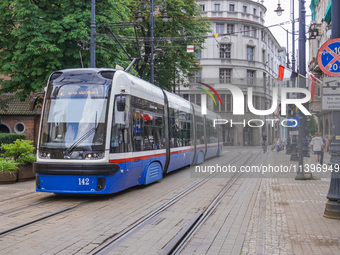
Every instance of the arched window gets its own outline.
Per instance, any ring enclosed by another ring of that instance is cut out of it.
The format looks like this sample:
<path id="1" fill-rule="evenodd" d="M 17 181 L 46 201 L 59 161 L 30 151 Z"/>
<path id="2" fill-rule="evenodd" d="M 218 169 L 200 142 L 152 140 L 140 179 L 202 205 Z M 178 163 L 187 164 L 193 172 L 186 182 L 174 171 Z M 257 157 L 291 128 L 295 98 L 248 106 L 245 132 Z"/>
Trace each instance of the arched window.
<path id="1" fill-rule="evenodd" d="M 0 133 L 11 133 L 10 130 L 10 129 L 6 124 L 2 123 L 1 125 L 0 123 Z"/>

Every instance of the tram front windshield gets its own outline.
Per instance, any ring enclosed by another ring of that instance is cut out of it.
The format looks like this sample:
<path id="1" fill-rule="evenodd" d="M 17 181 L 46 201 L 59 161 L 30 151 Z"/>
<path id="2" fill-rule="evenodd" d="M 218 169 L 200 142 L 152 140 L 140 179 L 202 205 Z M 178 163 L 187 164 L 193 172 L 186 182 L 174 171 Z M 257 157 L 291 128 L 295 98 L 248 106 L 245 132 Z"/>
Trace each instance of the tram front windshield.
<path id="1" fill-rule="evenodd" d="M 44 157 L 47 155 L 51 158 L 60 159 L 64 158 L 77 159 L 87 159 L 88 155 L 94 155 L 103 154 L 105 147 L 106 121 L 107 116 L 108 100 L 110 86 L 99 84 L 62 84 L 57 86 L 53 86 L 48 89 L 44 111 L 40 142 L 40 155 Z M 88 154 L 89 151 L 94 154 Z"/>

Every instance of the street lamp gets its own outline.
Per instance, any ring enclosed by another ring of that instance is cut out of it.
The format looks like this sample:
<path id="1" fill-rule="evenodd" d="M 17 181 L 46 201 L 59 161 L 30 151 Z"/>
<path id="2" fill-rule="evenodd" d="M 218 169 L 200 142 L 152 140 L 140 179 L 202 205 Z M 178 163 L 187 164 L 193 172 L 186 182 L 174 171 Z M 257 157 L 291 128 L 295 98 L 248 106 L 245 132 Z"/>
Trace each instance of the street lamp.
<path id="1" fill-rule="evenodd" d="M 293 129 L 291 127 L 288 132 L 287 150 L 286 154 L 291 154 L 290 160 L 292 161 L 296 161 L 298 160 L 297 147 L 296 139 L 296 135 L 293 135 L 291 143 L 290 140 L 290 136 L 289 132 Z M 295 65 L 296 61 L 295 56 L 295 28 L 294 7 L 294 1 L 291 1 L 292 17 L 292 55 L 291 59 L 292 67 L 292 71 L 296 72 L 295 71 Z M 281 16 L 284 9 L 282 9 L 280 5 L 280 1 L 279 0 L 277 9 L 273 12 L 276 12 L 278 16 Z M 287 32 L 287 53 L 288 51 L 288 30 L 286 30 Z M 292 82 L 292 87 L 295 87 L 295 79 L 293 79 Z M 287 66 L 288 68 L 288 63 L 289 61 L 287 56 L 287 58 Z"/>
<path id="2" fill-rule="evenodd" d="M 154 84 L 154 28 L 155 24 L 154 15 L 154 0 L 152 0 L 151 3 L 151 14 L 150 12 L 151 18 L 150 26 L 151 28 L 151 49 L 150 60 L 151 64 L 150 79 L 150 83 Z M 166 4 L 164 1 L 165 6 L 163 14 L 163 22 L 167 22 L 168 21 L 168 17 L 166 8 Z M 142 22 L 143 21 L 141 9 L 141 4 L 140 4 L 137 18 L 138 22 Z"/>
<path id="3" fill-rule="evenodd" d="M 293 140 L 291 146 L 291 160 L 298 160 L 299 166 L 297 173 L 296 180 L 304 180 L 306 179 L 303 173 L 303 157 L 307 155 L 306 151 L 306 147 L 308 151 L 308 144 L 306 138 L 306 116 L 300 113 L 299 119 L 298 154 L 298 156 L 296 150 L 296 136 L 293 135 Z M 305 13 L 306 13 L 304 0 L 299 0 L 299 11 L 300 9 L 299 18 L 299 72 L 302 76 L 306 75 L 306 52 L 305 22 Z M 292 70 L 295 71 L 295 59 L 294 55 L 295 49 L 295 35 L 294 12 L 294 0 L 291 1 L 292 13 L 292 35 L 293 41 L 292 48 L 293 46 L 292 65 Z M 304 88 L 306 87 L 306 83 L 305 79 L 299 79 L 299 87 Z M 283 10 L 278 2 L 278 8 L 274 11 L 280 16 Z M 295 87 L 295 80 L 292 81 L 292 86 Z"/>
<path id="4" fill-rule="evenodd" d="M 283 9 L 282 9 L 280 5 L 280 1 L 278 1 L 278 6 L 276 10 L 273 11 L 276 12 L 278 16 L 281 16 L 283 11 L 285 10 Z"/>

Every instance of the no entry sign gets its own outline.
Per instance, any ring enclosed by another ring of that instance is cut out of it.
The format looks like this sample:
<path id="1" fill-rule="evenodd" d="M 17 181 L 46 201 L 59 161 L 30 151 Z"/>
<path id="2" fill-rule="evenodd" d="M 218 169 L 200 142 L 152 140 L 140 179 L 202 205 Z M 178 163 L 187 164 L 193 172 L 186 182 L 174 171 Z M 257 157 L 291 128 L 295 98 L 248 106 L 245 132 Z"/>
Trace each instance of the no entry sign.
<path id="1" fill-rule="evenodd" d="M 340 38 L 336 38 L 328 41 L 322 45 L 318 52 L 318 63 L 321 70 L 326 74 L 330 76 L 340 76 Z"/>

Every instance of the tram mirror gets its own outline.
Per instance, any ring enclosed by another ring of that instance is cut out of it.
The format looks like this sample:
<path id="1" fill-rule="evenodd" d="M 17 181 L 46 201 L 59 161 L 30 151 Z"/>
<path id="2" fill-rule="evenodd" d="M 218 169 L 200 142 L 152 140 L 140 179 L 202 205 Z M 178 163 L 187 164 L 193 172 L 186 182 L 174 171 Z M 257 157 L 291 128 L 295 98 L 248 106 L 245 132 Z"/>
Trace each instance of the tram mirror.
<path id="1" fill-rule="evenodd" d="M 125 104 L 126 98 L 123 96 L 119 96 L 121 97 L 117 97 L 117 109 L 119 112 L 123 112 L 125 109 Z"/>

